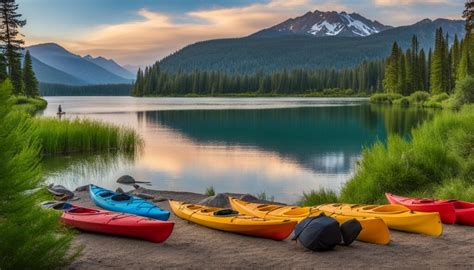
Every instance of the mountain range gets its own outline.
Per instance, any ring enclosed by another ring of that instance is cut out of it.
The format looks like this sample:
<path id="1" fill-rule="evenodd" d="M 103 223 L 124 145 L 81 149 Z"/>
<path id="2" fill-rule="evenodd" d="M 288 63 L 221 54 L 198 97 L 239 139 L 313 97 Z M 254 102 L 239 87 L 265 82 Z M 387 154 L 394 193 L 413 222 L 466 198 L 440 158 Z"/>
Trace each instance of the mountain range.
<path id="1" fill-rule="evenodd" d="M 464 21 L 458 20 L 438 19 L 434 20 L 426 19 L 411 25 L 396 27 L 385 25 L 377 21 L 368 19 L 357 13 L 337 12 L 324 12 L 316 10 L 295 18 L 291 18 L 276 25 L 242 38 L 220 39 L 204 41 L 189 45 L 159 61 L 163 69 L 172 72 L 190 72 L 194 70 L 221 71 L 232 73 L 250 74 L 259 71 L 269 71 L 300 68 L 310 69 L 331 68 L 346 68 L 359 64 L 365 60 L 382 59 L 389 55 L 392 43 L 396 41 L 404 48 L 410 47 L 412 35 L 417 35 L 420 45 L 427 53 L 434 43 L 435 30 L 441 26 L 451 39 L 455 35 L 462 37 L 464 33 Z M 34 70 L 40 82 L 56 84 L 81 85 L 118 84 L 131 83 L 135 77 L 137 66 L 121 66 L 113 60 L 102 57 L 79 56 L 54 43 L 46 43 L 27 47 L 31 54 Z"/>
<path id="2" fill-rule="evenodd" d="M 434 20 L 426 19 L 411 25 L 395 27 L 388 26 L 355 13 L 349 14 L 345 12 L 326 12 L 316 11 L 307 13 L 303 16 L 287 20 L 272 27 L 262 30 L 243 38 L 219 39 L 199 42 L 189 45 L 161 60 L 160 65 L 164 70 L 189 72 L 197 69 L 211 71 L 223 71 L 229 73 L 236 73 L 247 74 L 259 71 L 269 71 L 299 68 L 311 69 L 330 68 L 346 68 L 359 64 L 365 60 L 382 59 L 388 57 L 393 42 L 397 41 L 402 48 L 408 48 L 411 44 L 412 35 L 417 35 L 420 46 L 427 52 L 433 46 L 436 28 L 442 27 L 452 41 L 455 34 L 462 38 L 464 34 L 464 20 L 458 20 L 438 19 Z"/>
<path id="3" fill-rule="evenodd" d="M 29 50 L 32 57 L 33 68 L 39 81 L 45 83 L 75 85 L 87 85 L 110 84 L 122 84 L 131 83 L 134 77 L 134 74 L 117 64 L 115 61 L 106 59 L 102 57 L 95 58 L 89 55 L 82 57 L 68 51 L 59 45 L 54 43 L 47 43 L 30 46 L 24 50 Z"/>
<path id="4" fill-rule="evenodd" d="M 276 36 L 284 34 L 296 34 L 309 35 L 317 37 L 332 36 L 357 37 L 365 37 L 394 27 L 390 26 L 384 25 L 377 21 L 372 21 L 356 13 L 349 14 L 345 12 L 322 12 L 317 10 L 313 12 L 309 12 L 302 16 L 296 18 L 292 18 L 285 21 L 270 28 L 257 32 L 252 36 Z"/>

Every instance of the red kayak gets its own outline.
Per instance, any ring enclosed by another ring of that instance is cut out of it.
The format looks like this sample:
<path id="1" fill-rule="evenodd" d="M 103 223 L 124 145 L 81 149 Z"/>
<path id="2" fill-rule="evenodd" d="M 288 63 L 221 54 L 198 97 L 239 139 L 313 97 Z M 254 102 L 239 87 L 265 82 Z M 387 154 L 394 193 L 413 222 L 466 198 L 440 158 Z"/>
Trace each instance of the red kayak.
<path id="1" fill-rule="evenodd" d="M 52 208 L 64 211 L 61 218 L 62 222 L 70 226 L 81 230 L 100 233 L 138 238 L 150 241 L 156 243 L 164 242 L 171 234 L 174 226 L 174 222 L 165 221 L 161 221 L 129 214 L 118 213 L 102 210 L 74 206 L 67 203 L 53 205 Z"/>
<path id="2" fill-rule="evenodd" d="M 456 200 L 439 200 L 419 198 L 410 198 L 398 196 L 394 195 L 390 193 L 385 193 L 386 197 L 391 204 L 398 204 L 403 205 L 410 209 L 414 211 L 425 212 L 438 212 L 443 223 L 449 224 L 453 224 L 455 223 L 465 225 L 474 226 L 474 203 L 467 202 Z"/>

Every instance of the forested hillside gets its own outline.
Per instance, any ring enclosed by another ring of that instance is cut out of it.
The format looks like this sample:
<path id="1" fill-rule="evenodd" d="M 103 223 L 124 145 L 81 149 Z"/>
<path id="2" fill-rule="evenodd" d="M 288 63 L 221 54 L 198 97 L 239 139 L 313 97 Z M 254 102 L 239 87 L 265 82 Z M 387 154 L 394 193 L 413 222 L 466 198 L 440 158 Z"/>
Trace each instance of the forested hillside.
<path id="1" fill-rule="evenodd" d="M 390 53 L 391 44 L 395 41 L 403 48 L 409 48 L 411 44 L 411 39 L 413 35 L 417 36 L 421 48 L 427 51 L 434 44 L 436 28 L 442 27 L 452 40 L 455 34 L 459 36 L 464 36 L 464 21 L 439 19 L 434 21 L 424 20 L 413 25 L 393 28 L 364 38 L 348 37 L 315 37 L 304 35 L 287 35 L 266 37 L 252 36 L 243 38 L 211 40 L 190 45 L 160 61 L 161 68 L 171 72 L 190 72 L 194 70 L 209 71 L 216 71 L 241 74 L 253 74 L 259 71 L 271 71 L 287 69 L 321 69 L 330 68 L 341 69 L 351 67 L 359 64 L 366 60 L 373 60 L 386 58 Z"/>
<path id="2" fill-rule="evenodd" d="M 286 70 L 267 73 L 260 71 L 250 75 L 227 74 L 222 72 L 195 71 L 190 73 L 171 73 L 163 70 L 158 63 L 148 68 L 143 72 L 139 69 L 133 91 L 133 96 L 147 96 L 180 95 L 192 94 L 199 95 L 220 95 L 246 93 L 294 95 L 319 91 L 327 89 L 352 90 L 345 95 L 355 92 L 372 93 L 382 89 L 382 84 L 385 61 L 363 62 L 355 68 L 340 70 L 330 69 L 314 70 L 296 69 L 290 71 Z"/>

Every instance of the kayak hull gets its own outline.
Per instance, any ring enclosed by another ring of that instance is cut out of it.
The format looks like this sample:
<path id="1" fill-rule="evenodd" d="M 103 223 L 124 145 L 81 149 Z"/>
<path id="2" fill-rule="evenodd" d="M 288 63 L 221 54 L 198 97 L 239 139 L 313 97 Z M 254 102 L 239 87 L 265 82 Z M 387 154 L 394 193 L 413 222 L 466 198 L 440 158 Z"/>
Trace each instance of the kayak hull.
<path id="1" fill-rule="evenodd" d="M 198 205 L 189 204 L 177 201 L 169 201 L 172 210 L 178 217 L 203 226 L 218 230 L 241 234 L 258 237 L 267 238 L 275 240 L 284 240 L 292 233 L 296 223 L 295 221 L 285 220 L 270 220 L 252 217 L 239 214 L 231 216 L 215 216 L 214 213 L 224 209 L 218 208 L 214 208 Z"/>
<path id="2" fill-rule="evenodd" d="M 62 213 L 61 220 L 63 223 L 69 226 L 85 231 L 105 234 L 123 236 L 142 239 L 156 243 L 164 242 L 171 234 L 173 230 L 174 224 L 173 222 L 156 220 L 127 214 L 117 213 L 102 210 L 73 206 Z"/>
<path id="3" fill-rule="evenodd" d="M 390 229 L 433 236 L 440 236 L 442 233 L 442 225 L 438 213 L 431 213 L 415 212 L 401 205 L 365 205 L 343 204 L 324 204 L 316 208 L 327 213 L 344 215 L 358 217 L 377 217 L 383 219 L 384 221 Z"/>
<path id="4" fill-rule="evenodd" d="M 94 203 L 98 206 L 105 209 L 116 212 L 127 213 L 136 215 L 155 219 L 165 221 L 169 219 L 170 213 L 160 208 L 154 204 L 141 198 L 124 194 L 120 194 L 100 187 L 94 185 L 90 185 L 90 196 Z M 121 196 L 130 198 L 127 200 L 114 200 L 117 196 Z"/>
<path id="5" fill-rule="evenodd" d="M 312 207 L 283 206 L 279 205 L 269 205 L 245 202 L 234 198 L 229 197 L 230 204 L 234 210 L 246 215 L 269 219 L 280 220 L 288 219 L 297 222 L 299 222 L 308 217 L 320 215 L 323 212 Z M 389 244 L 390 240 L 390 234 L 387 226 L 382 219 L 376 218 L 355 218 L 361 223 L 362 229 L 357 239 L 360 241 L 383 245 Z M 354 217 L 339 215 L 330 215 L 330 216 L 337 220 L 341 224 L 354 218 Z"/>
<path id="6" fill-rule="evenodd" d="M 455 200 L 439 200 L 427 199 L 411 198 L 399 196 L 394 195 L 390 193 L 385 193 L 386 197 L 388 201 L 392 204 L 397 204 L 405 206 L 410 209 L 415 211 L 426 212 L 437 212 L 440 216 L 443 223 L 448 224 L 453 224 L 457 223 L 463 225 L 474 226 L 474 203 L 467 202 Z"/>

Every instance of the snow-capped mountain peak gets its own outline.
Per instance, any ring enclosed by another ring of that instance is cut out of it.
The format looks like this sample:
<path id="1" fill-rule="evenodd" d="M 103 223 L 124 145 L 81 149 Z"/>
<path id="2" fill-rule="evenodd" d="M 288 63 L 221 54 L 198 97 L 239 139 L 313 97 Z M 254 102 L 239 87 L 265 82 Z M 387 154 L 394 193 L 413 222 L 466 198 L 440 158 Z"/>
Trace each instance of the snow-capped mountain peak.
<path id="1" fill-rule="evenodd" d="M 333 11 L 329 12 L 322 12 L 317 10 L 313 12 L 309 12 L 302 16 L 290 19 L 284 22 L 270 28 L 262 31 L 256 34 L 274 33 L 287 34 L 300 34 L 311 35 L 320 37 L 327 36 L 365 37 L 385 30 L 391 28 L 391 26 L 387 26 L 375 21 L 370 20 L 356 13 L 337 12 Z"/>

